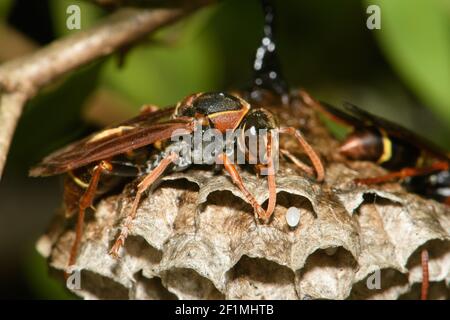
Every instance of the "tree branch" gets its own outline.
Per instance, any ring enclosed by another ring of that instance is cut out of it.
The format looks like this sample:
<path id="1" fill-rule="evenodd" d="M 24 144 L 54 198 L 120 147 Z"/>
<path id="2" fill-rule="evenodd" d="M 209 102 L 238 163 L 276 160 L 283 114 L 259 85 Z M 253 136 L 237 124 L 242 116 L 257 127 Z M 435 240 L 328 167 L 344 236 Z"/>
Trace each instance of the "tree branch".
<path id="1" fill-rule="evenodd" d="M 0 179 L 1 177 L 2 170 L 6 161 L 8 149 L 17 123 L 22 111 L 24 105 L 27 99 L 26 95 L 20 92 L 16 92 L 7 94 L 0 95 L 0 124 L 1 128 L 0 133 Z"/>
<path id="2" fill-rule="evenodd" d="M 90 30 L 84 31 L 54 42 L 48 46 L 26 56 L 11 61 L 0 66 L 0 179 L 2 173 L 13 134 L 25 103 L 37 94 L 40 89 L 47 84 L 51 83 L 69 72 L 94 60 L 107 55 L 138 40 L 149 33 L 182 17 L 199 7 L 198 3 L 187 8 L 153 9 L 123 9 L 107 18 L 100 24 Z"/>

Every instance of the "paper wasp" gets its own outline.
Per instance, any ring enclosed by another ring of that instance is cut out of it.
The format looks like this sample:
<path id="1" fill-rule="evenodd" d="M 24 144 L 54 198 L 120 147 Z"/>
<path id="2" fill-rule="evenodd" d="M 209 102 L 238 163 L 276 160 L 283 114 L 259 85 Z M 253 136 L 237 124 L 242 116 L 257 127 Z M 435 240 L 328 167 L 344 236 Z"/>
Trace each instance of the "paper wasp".
<path id="1" fill-rule="evenodd" d="M 306 92 L 302 90 L 301 94 L 305 102 L 324 113 L 337 122 L 352 128 L 352 131 L 341 144 L 339 152 L 346 157 L 353 160 L 365 160 L 377 163 L 392 172 L 382 176 L 358 179 L 354 182 L 362 184 L 378 184 L 402 178 L 406 188 L 423 196 L 435 199 L 446 204 L 450 204 L 450 155 L 439 148 L 432 143 L 399 125 L 363 110 L 349 103 L 344 103 L 344 110 L 323 102 L 319 102 L 310 97 Z"/>
<path id="2" fill-rule="evenodd" d="M 117 178 L 126 177 L 135 177 L 139 180 L 134 200 L 121 228 L 120 233 L 109 254 L 117 257 L 127 237 L 141 199 L 146 190 L 164 173 L 170 171 L 184 170 L 191 166 L 191 162 L 179 157 L 179 152 L 186 146 L 181 143 L 172 141 L 172 137 L 178 129 L 191 134 L 198 130 L 213 129 L 224 135 L 227 130 L 234 131 L 238 129 L 254 132 L 259 129 L 268 129 L 293 135 L 304 149 L 315 169 L 318 182 L 324 179 L 324 169 L 319 157 L 297 129 L 289 127 L 279 129 L 273 115 L 266 109 L 252 109 L 249 103 L 237 96 L 219 92 L 193 94 L 185 98 L 174 107 L 156 111 L 146 109 L 137 117 L 89 136 L 47 156 L 40 164 L 30 170 L 30 176 L 47 176 L 67 173 L 64 197 L 67 211 L 78 207 L 78 216 L 76 228 L 76 236 L 70 253 L 69 266 L 74 265 L 82 236 L 85 211 L 92 206 L 97 195 L 106 191 L 116 184 Z M 264 210 L 251 193 L 247 190 L 235 164 L 231 161 L 224 150 L 215 155 L 234 183 L 240 190 L 249 204 L 253 207 L 256 217 L 265 222 L 269 220 L 275 207 L 276 199 L 276 187 L 273 163 L 269 160 L 266 164 L 256 163 L 257 172 L 264 167 L 270 169 L 267 177 L 269 192 L 268 208 Z M 267 138 L 265 145 L 268 155 L 272 153 L 271 139 Z M 247 157 L 253 156 L 247 149 Z M 246 147 L 245 142 L 239 145 Z"/>
<path id="3" fill-rule="evenodd" d="M 307 104 L 325 114 L 337 122 L 350 127 L 352 131 L 341 144 L 338 152 L 350 159 L 357 160 L 366 160 L 375 162 L 392 172 L 382 176 L 356 179 L 355 183 L 366 184 L 378 184 L 398 179 L 402 179 L 405 186 L 408 190 L 450 205 L 450 155 L 430 142 L 399 125 L 370 113 L 348 103 L 344 104 L 345 109 L 340 109 L 324 102 L 319 102 L 315 100 L 304 91 L 300 91 L 300 95 Z M 421 299 L 426 300 L 428 295 L 429 279 L 428 262 L 429 258 L 428 249 L 421 249 L 422 278 Z"/>

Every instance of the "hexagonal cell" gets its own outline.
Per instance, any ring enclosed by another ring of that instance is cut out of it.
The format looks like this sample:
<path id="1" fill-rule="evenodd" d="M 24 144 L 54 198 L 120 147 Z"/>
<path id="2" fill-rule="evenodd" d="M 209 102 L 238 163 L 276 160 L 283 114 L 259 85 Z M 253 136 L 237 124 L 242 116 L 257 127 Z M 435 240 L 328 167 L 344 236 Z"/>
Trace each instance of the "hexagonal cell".
<path id="1" fill-rule="evenodd" d="M 184 268 L 175 268 L 162 272 L 161 277 L 163 286 L 170 292 L 177 296 L 177 298 L 181 300 L 190 299 L 224 299 L 224 295 L 216 288 L 210 280 L 200 275 L 195 270 Z"/>
<path id="2" fill-rule="evenodd" d="M 285 191 L 279 191 L 277 194 L 277 205 L 272 218 L 271 225 L 283 231 L 288 232 L 295 232 L 296 229 L 302 226 L 312 224 L 313 220 L 317 218 L 317 215 L 313 208 L 311 201 L 307 198 L 303 196 L 295 194 L 290 193 Z M 299 224 L 295 227 L 289 227 L 286 220 L 286 214 L 287 210 L 292 207 L 294 207 L 299 210 L 300 215 L 300 219 Z M 262 206 L 266 208 L 268 203 L 267 199 Z"/>
<path id="3" fill-rule="evenodd" d="M 228 281 L 226 291 L 226 299 L 256 299 L 260 300 L 273 299 L 299 299 L 295 289 L 295 275 L 293 271 L 286 267 L 262 258 L 251 258 L 247 256 L 242 256 L 232 269 L 227 272 Z"/>
<path id="4" fill-rule="evenodd" d="M 125 251 L 127 257 L 134 258 L 145 259 L 149 265 L 155 265 L 159 264 L 162 258 L 162 251 L 157 249 L 150 245 L 140 236 L 130 235 L 127 239 L 124 246 Z M 111 247 L 115 240 L 115 239 L 111 243 Z"/>
<path id="5" fill-rule="evenodd" d="M 176 295 L 170 292 L 162 285 L 162 281 L 160 277 L 154 277 L 150 279 L 143 276 L 141 272 L 135 276 L 136 282 L 136 286 L 130 290 L 130 299 L 145 300 L 173 300 L 178 299 Z"/>
<path id="6" fill-rule="evenodd" d="M 415 250 L 408 260 L 407 265 L 409 272 L 409 281 L 411 285 L 422 281 L 422 275 L 421 254 L 423 250 L 428 250 L 428 259 L 429 279 L 433 282 L 438 282 L 444 280 L 450 276 L 450 241 L 430 240 Z"/>
<path id="7" fill-rule="evenodd" d="M 355 300 L 378 300 L 385 299 L 389 300 L 396 299 L 401 295 L 409 291 L 409 285 L 407 276 L 395 269 L 385 268 L 387 269 L 377 270 L 362 280 L 354 284 L 349 299 Z"/>
<path id="8" fill-rule="evenodd" d="M 254 216 L 254 211 L 250 204 L 240 197 L 228 190 L 221 191 L 214 191 L 208 194 L 207 203 L 202 204 L 202 212 L 206 206 L 214 206 L 220 208 L 218 209 L 225 208 L 235 212 L 241 212 L 246 213 L 252 217 Z"/>
<path id="9" fill-rule="evenodd" d="M 444 280 L 439 282 L 430 282 L 428 293 L 428 300 L 450 300 L 450 286 Z M 412 286 L 408 292 L 400 296 L 398 300 L 419 300 L 421 296 L 421 283 L 417 283 Z"/>
<path id="10" fill-rule="evenodd" d="M 79 281 L 73 281 L 69 278 L 68 282 L 74 286 L 76 286 L 68 289 L 73 292 L 73 293 L 86 299 L 118 300 L 124 300 L 129 299 L 129 290 L 123 286 L 109 278 L 88 270 L 82 270 L 79 274 Z M 57 272 L 57 277 L 64 281 L 63 273 L 59 270 Z M 79 288 L 76 287 L 78 284 Z"/>
<path id="11" fill-rule="evenodd" d="M 354 279 L 357 263 L 350 252 L 341 247 L 334 252 L 329 252 L 325 249 L 321 249 L 317 250 L 307 258 L 306 262 L 304 267 L 296 272 L 296 287 L 301 299 L 306 297 L 316 299 L 345 299 L 350 293 Z"/>

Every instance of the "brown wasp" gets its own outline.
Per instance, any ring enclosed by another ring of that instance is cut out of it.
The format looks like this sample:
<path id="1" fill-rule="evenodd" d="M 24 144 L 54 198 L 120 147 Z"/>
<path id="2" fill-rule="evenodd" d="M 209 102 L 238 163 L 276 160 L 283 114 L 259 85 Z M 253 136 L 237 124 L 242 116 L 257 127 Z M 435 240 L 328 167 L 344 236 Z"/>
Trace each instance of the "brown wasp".
<path id="1" fill-rule="evenodd" d="M 179 156 L 180 152 L 187 147 L 180 141 L 172 141 L 173 135 L 179 130 L 192 134 L 199 130 L 213 129 L 222 134 L 240 129 L 253 133 L 260 129 L 276 130 L 280 133 L 286 133 L 294 136 L 303 148 L 310 159 L 316 172 L 318 182 L 324 179 L 324 169 L 319 157 L 297 129 L 288 127 L 279 129 L 273 115 L 265 109 L 252 109 L 249 103 L 238 96 L 219 92 L 193 94 L 185 98 L 174 107 L 156 111 L 146 109 L 137 117 L 89 136 L 47 156 L 40 164 L 30 170 L 30 176 L 48 176 L 66 173 L 65 196 L 66 210 L 72 210 L 78 207 L 78 216 L 76 228 L 76 236 L 70 253 L 69 266 L 74 265 L 82 236 L 85 211 L 91 206 L 98 195 L 111 189 L 121 177 L 135 177 L 139 180 L 134 200 L 121 228 L 121 231 L 109 253 L 117 257 L 120 249 L 124 244 L 136 214 L 141 198 L 147 189 L 165 172 L 183 170 L 191 166 L 192 162 Z M 265 222 L 269 220 L 275 207 L 276 197 L 276 188 L 274 167 L 271 159 L 264 164 L 256 162 L 256 170 L 269 169 L 267 177 L 269 189 L 268 209 L 264 210 L 245 186 L 236 166 L 225 150 L 219 150 L 215 156 L 251 205 L 257 217 Z M 267 154 L 271 156 L 273 152 L 271 139 L 269 134 L 264 141 Z M 255 155 L 246 150 L 247 159 Z M 239 144 L 246 149 L 246 142 Z"/>
<path id="2" fill-rule="evenodd" d="M 349 127 L 353 130 L 341 144 L 339 152 L 351 160 L 365 160 L 375 162 L 392 172 L 382 176 L 356 179 L 355 182 L 361 184 L 378 184 L 398 179 L 402 179 L 405 186 L 408 190 L 428 198 L 432 198 L 450 206 L 450 155 L 439 148 L 432 143 L 399 125 L 363 110 L 349 103 L 344 104 L 344 110 L 335 107 L 327 103 L 314 100 L 307 92 L 301 91 L 300 93 L 304 101 L 312 107 L 324 113 L 337 122 Z M 428 251 L 424 248 L 421 253 L 421 258 L 423 277 L 421 296 L 423 300 L 427 299 L 429 282 L 428 267 Z"/>
<path id="3" fill-rule="evenodd" d="M 430 142 L 399 125 L 363 110 L 349 103 L 344 104 L 344 109 L 340 109 L 324 102 L 319 102 L 310 97 L 306 92 L 302 90 L 301 94 L 305 102 L 326 114 L 335 121 L 352 128 L 351 132 L 342 143 L 339 150 L 341 154 L 352 160 L 365 160 L 375 162 L 392 172 L 382 176 L 358 179 L 354 182 L 362 184 L 378 184 L 398 179 L 407 179 L 403 182 L 407 188 L 423 196 L 435 199 L 441 202 L 450 204 L 450 155 Z"/>

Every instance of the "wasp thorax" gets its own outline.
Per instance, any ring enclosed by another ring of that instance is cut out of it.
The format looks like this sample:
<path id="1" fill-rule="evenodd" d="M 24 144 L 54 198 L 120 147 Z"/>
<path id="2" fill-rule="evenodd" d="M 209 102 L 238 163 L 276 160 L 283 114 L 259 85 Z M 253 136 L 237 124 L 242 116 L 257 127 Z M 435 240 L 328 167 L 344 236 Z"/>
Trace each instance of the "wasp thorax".
<path id="1" fill-rule="evenodd" d="M 229 94 L 220 92 L 213 92 L 209 93 L 204 93 L 197 97 L 193 102 L 193 107 L 196 112 L 204 115 L 208 115 L 213 114 L 219 112 L 234 111 L 242 109 L 242 101 L 238 98 Z"/>
<path id="2" fill-rule="evenodd" d="M 240 111 L 243 107 L 243 100 L 229 94 L 220 92 L 211 92 L 205 93 L 195 94 L 187 97 L 180 102 L 177 107 L 176 116 L 186 116 L 193 117 L 197 115 L 207 116 L 212 114 L 230 111 Z"/>

